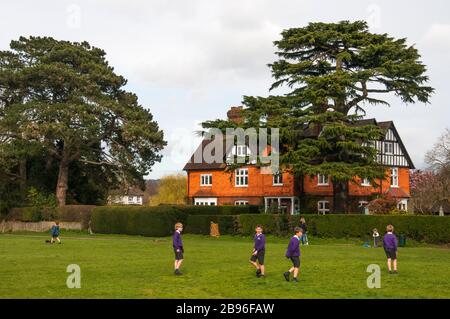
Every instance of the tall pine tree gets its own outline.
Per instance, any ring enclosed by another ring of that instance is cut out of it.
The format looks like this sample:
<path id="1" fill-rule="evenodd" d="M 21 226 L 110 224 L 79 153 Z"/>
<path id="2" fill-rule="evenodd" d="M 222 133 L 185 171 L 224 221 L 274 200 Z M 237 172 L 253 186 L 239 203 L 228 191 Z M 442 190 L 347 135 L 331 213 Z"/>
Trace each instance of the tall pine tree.
<path id="1" fill-rule="evenodd" d="M 375 161 L 376 150 L 371 146 L 373 141 L 381 138 L 381 132 L 375 125 L 361 125 L 359 121 L 367 105 L 389 104 L 384 98 L 389 93 L 393 93 L 406 103 L 422 102 L 427 103 L 434 89 L 426 85 L 428 78 L 425 74 L 426 68 L 421 62 L 419 53 L 415 48 L 406 44 L 406 39 L 395 39 L 385 34 L 375 34 L 369 32 L 366 22 L 362 21 L 351 22 L 344 21 L 337 23 L 311 23 L 306 27 L 289 29 L 282 32 L 282 38 L 275 43 L 279 60 L 269 65 L 275 81 L 270 89 L 286 86 L 291 90 L 284 96 L 256 97 L 244 97 L 243 121 L 239 126 L 248 127 L 280 128 L 280 161 L 284 170 L 288 170 L 297 176 L 322 174 L 330 176 L 334 191 L 334 212 L 348 212 L 348 184 L 355 181 L 355 177 L 368 178 L 375 186 L 377 179 L 385 177 L 385 168 Z M 233 126 L 237 124 L 224 121 L 217 120 L 203 123 L 205 128 Z"/>

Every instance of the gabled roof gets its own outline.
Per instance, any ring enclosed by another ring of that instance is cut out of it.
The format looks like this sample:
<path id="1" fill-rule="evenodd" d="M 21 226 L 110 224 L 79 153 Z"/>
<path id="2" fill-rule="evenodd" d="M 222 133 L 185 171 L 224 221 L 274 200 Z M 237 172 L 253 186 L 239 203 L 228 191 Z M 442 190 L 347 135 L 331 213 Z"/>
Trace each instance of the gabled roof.
<path id="1" fill-rule="evenodd" d="M 210 139 L 204 139 L 191 157 L 188 163 L 184 166 L 183 170 L 212 170 L 223 169 L 226 167 L 226 163 L 223 161 L 220 163 L 213 162 L 211 163 L 207 163 L 203 157 L 203 152 L 207 145 L 211 143 L 214 140 Z M 225 149 L 226 148 L 225 143 L 223 143 L 224 153 L 223 151 L 224 156 L 227 153 Z M 195 159 L 196 158 L 201 158 L 201 162 L 196 164 Z"/>
<path id="2" fill-rule="evenodd" d="M 394 121 L 386 121 L 382 122 L 378 122 L 377 124 L 384 132 L 385 133 L 390 129 L 393 131 L 396 138 L 400 146 L 402 151 L 408 162 L 410 170 L 411 169 L 415 169 L 415 167 L 410 156 L 409 155 L 406 148 L 403 143 L 401 138 L 393 122 Z"/>
<path id="3" fill-rule="evenodd" d="M 221 170 L 226 168 L 225 156 L 229 153 L 230 149 L 226 149 L 226 143 L 223 143 L 223 151 L 224 157 L 221 163 L 211 162 L 213 163 L 207 163 L 203 158 L 203 152 L 207 145 L 214 141 L 209 139 L 204 139 L 200 144 L 194 153 L 191 157 L 188 163 L 184 166 L 183 170 Z M 358 120 L 352 124 L 356 126 L 375 125 L 381 128 L 385 134 L 390 128 L 393 131 L 400 146 L 402 151 L 406 158 L 411 169 L 415 168 L 413 163 L 397 131 L 392 121 L 377 122 L 375 118 L 367 119 Z M 313 138 L 319 136 L 322 129 L 320 125 L 317 125 L 306 128 L 304 132 L 304 137 L 309 138 Z M 200 163 L 195 163 L 194 160 L 196 158 L 200 158 L 202 159 Z"/>

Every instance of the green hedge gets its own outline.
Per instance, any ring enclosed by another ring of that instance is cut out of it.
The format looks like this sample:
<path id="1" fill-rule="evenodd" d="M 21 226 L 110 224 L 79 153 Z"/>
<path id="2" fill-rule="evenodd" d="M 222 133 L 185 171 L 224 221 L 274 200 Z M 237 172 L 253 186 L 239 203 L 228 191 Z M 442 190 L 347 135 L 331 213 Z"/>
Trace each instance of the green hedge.
<path id="1" fill-rule="evenodd" d="M 254 214 L 260 214 L 260 207 L 256 205 L 250 205 L 234 206 L 230 205 L 218 206 L 210 206 L 190 205 L 180 206 L 172 206 L 182 211 L 188 215 L 231 215 Z"/>
<path id="2" fill-rule="evenodd" d="M 210 234 L 210 226 L 211 222 L 218 223 L 219 225 L 219 231 L 221 235 L 229 234 L 233 235 L 237 233 L 238 229 L 238 215 L 190 215 L 187 217 L 185 230 L 187 233 L 198 234 L 202 234 L 206 235 Z"/>
<path id="3" fill-rule="evenodd" d="M 450 217 L 430 216 L 393 216 L 337 215 L 324 215 L 326 216 L 312 215 L 304 215 L 308 226 L 308 233 L 315 236 L 327 238 L 327 237 L 340 238 L 349 237 L 370 238 L 373 228 L 377 228 L 380 233 L 383 234 L 387 225 L 390 224 L 394 225 L 396 234 L 404 234 L 407 238 L 430 243 L 450 243 Z M 261 224 L 265 227 L 265 232 L 280 235 L 284 235 L 292 232 L 295 226 L 299 225 L 300 216 L 272 215 L 242 215 L 239 217 L 240 231 L 244 234 L 251 234 L 257 224 Z"/>
<path id="4" fill-rule="evenodd" d="M 98 207 L 93 210 L 91 222 L 91 229 L 96 233 L 107 233 L 122 234 L 137 235 L 161 237 L 170 235 L 173 231 L 174 223 L 181 222 L 185 223 L 187 215 L 180 211 L 168 206 L 146 207 L 127 207 L 123 206 L 111 207 L 105 206 L 103 207 Z"/>
<path id="5" fill-rule="evenodd" d="M 288 216 L 284 214 L 280 215 L 274 214 L 265 214 L 255 215 L 239 215 L 239 233 L 247 235 L 254 234 L 256 225 L 260 224 L 263 226 L 264 232 L 268 234 L 283 235 L 287 233 L 288 223 Z"/>

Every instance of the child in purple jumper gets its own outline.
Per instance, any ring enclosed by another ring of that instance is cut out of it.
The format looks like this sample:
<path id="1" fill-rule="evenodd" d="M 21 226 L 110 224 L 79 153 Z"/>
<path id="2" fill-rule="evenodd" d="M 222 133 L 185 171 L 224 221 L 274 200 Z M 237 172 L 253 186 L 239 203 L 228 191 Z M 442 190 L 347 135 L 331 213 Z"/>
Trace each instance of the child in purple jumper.
<path id="1" fill-rule="evenodd" d="M 257 269 L 256 274 L 257 277 L 264 277 L 265 275 L 264 259 L 265 253 L 265 237 L 263 233 L 262 234 L 263 229 L 262 225 L 257 225 L 255 229 L 256 235 L 255 233 L 254 240 L 254 246 L 252 254 L 250 259 L 250 263 Z"/>
<path id="2" fill-rule="evenodd" d="M 295 234 L 290 240 L 286 253 L 286 257 L 290 259 L 292 261 L 293 265 L 288 271 L 284 273 L 284 278 L 285 276 L 286 281 L 290 281 L 290 274 L 293 273 L 293 280 L 294 282 L 298 282 L 298 281 L 297 277 L 300 265 L 300 246 L 299 248 L 300 239 L 302 235 L 302 230 L 299 226 L 294 229 Z"/>
<path id="3" fill-rule="evenodd" d="M 183 258 L 184 249 L 181 236 L 181 233 L 183 229 L 183 224 L 181 223 L 176 223 L 175 226 L 175 231 L 173 237 L 173 246 L 175 257 L 174 267 L 175 269 L 175 275 L 180 275 L 182 274 L 179 269 L 183 260 L 184 256 Z"/>
<path id="4" fill-rule="evenodd" d="M 398 242 L 397 238 L 393 233 L 394 229 L 394 225 L 388 225 L 386 229 L 387 231 L 383 238 L 383 246 L 387 257 L 387 261 L 388 269 L 390 274 L 397 274 L 397 254 Z M 392 273 L 391 260 L 393 264 L 393 271 Z"/>

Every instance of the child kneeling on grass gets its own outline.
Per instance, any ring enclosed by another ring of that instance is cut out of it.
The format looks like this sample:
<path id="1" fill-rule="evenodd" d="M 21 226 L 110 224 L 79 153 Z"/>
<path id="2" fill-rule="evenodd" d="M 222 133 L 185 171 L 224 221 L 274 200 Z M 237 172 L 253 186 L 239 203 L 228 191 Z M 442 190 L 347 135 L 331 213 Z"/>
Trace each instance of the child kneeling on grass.
<path id="1" fill-rule="evenodd" d="M 45 242 L 49 243 L 53 243 L 52 244 L 56 241 L 54 240 L 58 241 L 59 244 L 61 244 L 61 241 L 59 237 L 60 233 L 59 221 L 56 221 L 54 225 L 51 228 L 51 240 Z"/>
<path id="2" fill-rule="evenodd" d="M 290 281 L 290 274 L 293 273 L 293 280 L 294 282 L 298 282 L 297 278 L 300 265 L 300 249 L 299 245 L 300 243 L 300 239 L 302 235 L 302 230 L 299 226 L 294 229 L 295 235 L 290 239 L 286 253 L 286 257 L 290 259 L 292 261 L 293 265 L 288 271 L 284 273 L 284 278 L 285 276 L 286 281 Z"/>
<path id="3" fill-rule="evenodd" d="M 259 277 L 264 277 L 265 275 L 264 259 L 265 253 L 265 236 L 266 235 L 262 234 L 263 228 L 261 225 L 257 225 L 255 229 L 256 235 L 255 233 L 254 240 L 254 246 L 251 258 L 250 259 L 250 263 L 257 269 L 256 272 L 256 276 Z"/>
<path id="4" fill-rule="evenodd" d="M 386 228 L 387 233 L 384 235 L 383 240 L 383 246 L 387 257 L 387 261 L 388 269 L 390 274 L 397 274 L 397 254 L 398 242 L 397 238 L 393 233 L 394 229 L 394 225 L 388 225 Z M 393 263 L 393 271 L 392 273 L 391 260 Z"/>
<path id="5" fill-rule="evenodd" d="M 180 275 L 182 274 L 179 269 L 183 260 L 183 256 L 184 250 L 182 242 L 181 233 L 183 229 L 183 224 L 181 223 L 176 223 L 175 226 L 175 231 L 173 237 L 173 247 L 175 255 L 175 260 L 174 265 L 175 271 L 175 275 Z"/>

